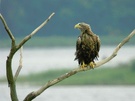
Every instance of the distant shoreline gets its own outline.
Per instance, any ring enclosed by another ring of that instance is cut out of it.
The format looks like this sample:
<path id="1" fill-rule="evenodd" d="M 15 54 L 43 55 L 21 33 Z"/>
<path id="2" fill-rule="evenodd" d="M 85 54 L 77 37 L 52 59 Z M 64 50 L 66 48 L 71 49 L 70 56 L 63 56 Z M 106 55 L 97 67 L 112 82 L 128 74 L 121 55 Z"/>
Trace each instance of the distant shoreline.
<path id="1" fill-rule="evenodd" d="M 63 47 L 74 46 L 76 45 L 76 41 L 77 37 L 73 36 L 65 36 L 67 37 L 61 36 L 55 36 L 39 37 L 35 36 L 33 37 L 23 46 L 28 47 Z M 121 35 L 115 36 L 110 35 L 106 36 L 100 36 L 101 44 L 102 45 L 104 46 L 107 45 L 105 46 L 109 45 L 107 46 L 113 45 L 115 46 L 119 44 L 126 36 L 119 36 Z M 10 47 L 10 41 L 12 41 L 8 38 L 0 38 L 0 48 L 5 48 Z M 129 45 L 134 45 L 135 41 L 134 43 L 135 37 L 134 37 L 126 44 Z M 16 38 L 17 43 L 18 43 L 24 38 Z"/>
<path id="2" fill-rule="evenodd" d="M 130 66 L 128 64 L 124 65 L 120 65 L 115 68 L 109 68 L 111 67 L 105 68 L 99 68 L 92 70 L 79 73 L 66 79 L 58 84 L 57 85 L 67 86 L 72 85 L 80 85 L 78 86 L 85 85 L 135 85 L 135 79 L 134 81 L 135 73 L 134 62 L 133 60 Z M 61 75 L 70 71 L 70 69 L 60 69 L 54 70 L 54 69 L 52 70 L 44 71 L 37 73 L 31 73 L 27 75 L 24 76 L 20 76 L 18 79 L 18 83 L 21 84 L 27 84 L 38 85 L 42 85 L 46 82 L 55 78 L 59 77 Z M 3 83 L 7 81 L 3 78 L 1 78 L 0 81 L 0 83 Z"/>

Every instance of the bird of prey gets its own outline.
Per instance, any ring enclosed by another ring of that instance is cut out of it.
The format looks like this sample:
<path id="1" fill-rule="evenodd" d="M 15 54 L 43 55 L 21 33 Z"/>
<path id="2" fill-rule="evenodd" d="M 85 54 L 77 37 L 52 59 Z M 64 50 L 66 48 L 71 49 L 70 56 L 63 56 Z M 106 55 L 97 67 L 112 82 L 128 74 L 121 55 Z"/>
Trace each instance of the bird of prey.
<path id="1" fill-rule="evenodd" d="M 98 36 L 92 32 L 90 25 L 83 22 L 81 23 L 79 23 L 74 26 L 74 28 L 78 28 L 81 32 L 80 37 L 79 35 L 76 43 L 76 49 L 75 56 L 76 54 L 75 60 L 78 60 L 78 62 L 81 68 L 86 68 L 84 67 L 90 66 L 90 68 L 94 68 L 95 64 L 96 65 L 94 61 L 96 58 L 97 60 L 99 56 L 100 44 L 100 40 Z"/>

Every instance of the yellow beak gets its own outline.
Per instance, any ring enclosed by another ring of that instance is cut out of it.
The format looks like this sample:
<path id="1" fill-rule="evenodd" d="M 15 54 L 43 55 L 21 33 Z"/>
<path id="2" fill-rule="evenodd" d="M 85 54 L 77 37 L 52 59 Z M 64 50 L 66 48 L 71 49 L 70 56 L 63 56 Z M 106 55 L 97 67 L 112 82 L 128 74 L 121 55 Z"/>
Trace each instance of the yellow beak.
<path id="1" fill-rule="evenodd" d="M 74 28 L 80 28 L 81 26 L 80 27 L 79 23 L 75 25 Z"/>

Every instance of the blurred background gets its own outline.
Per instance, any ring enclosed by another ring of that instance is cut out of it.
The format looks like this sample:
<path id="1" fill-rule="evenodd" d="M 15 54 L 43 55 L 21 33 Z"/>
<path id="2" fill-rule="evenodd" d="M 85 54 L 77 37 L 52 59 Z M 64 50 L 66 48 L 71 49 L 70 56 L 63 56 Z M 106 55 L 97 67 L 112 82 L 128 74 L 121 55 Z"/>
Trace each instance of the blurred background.
<path id="1" fill-rule="evenodd" d="M 74 29 L 74 25 L 79 22 L 85 22 L 89 24 L 95 34 L 99 35 L 101 41 L 101 45 L 99 61 L 111 55 L 116 46 L 135 28 L 135 0 L 89 0 L 41 0 L 37 1 L 35 0 L 0 0 L 0 12 L 3 16 L 16 39 L 18 44 L 25 36 L 29 34 L 45 20 L 46 20 L 51 13 L 55 11 L 55 14 L 47 24 L 39 31 L 24 45 L 23 52 L 23 67 L 17 82 L 17 88 L 19 97 L 21 100 L 30 92 L 37 89 L 48 81 L 53 79 L 73 69 L 78 67 L 77 61 L 74 61 L 75 56 L 74 56 L 76 45 L 76 40 L 80 33 L 80 30 Z M 134 101 L 135 99 L 134 92 L 135 94 L 135 52 L 135 37 L 134 37 L 124 46 L 123 46 L 116 57 L 108 63 L 96 69 L 75 75 L 65 80 L 53 87 L 49 89 L 40 96 L 33 101 L 44 101 L 44 99 L 58 101 L 62 100 L 73 101 L 77 100 L 80 101 L 85 99 L 87 101 L 91 100 L 96 101 L 126 101 L 130 99 L 130 101 Z M 5 65 L 6 59 L 9 53 L 10 49 L 10 40 L 5 30 L 1 21 L 0 22 L 0 90 L 0 98 L 4 101 L 10 100 L 9 91 L 7 86 Z M 13 59 L 13 74 L 18 67 L 20 54 L 18 50 Z"/>

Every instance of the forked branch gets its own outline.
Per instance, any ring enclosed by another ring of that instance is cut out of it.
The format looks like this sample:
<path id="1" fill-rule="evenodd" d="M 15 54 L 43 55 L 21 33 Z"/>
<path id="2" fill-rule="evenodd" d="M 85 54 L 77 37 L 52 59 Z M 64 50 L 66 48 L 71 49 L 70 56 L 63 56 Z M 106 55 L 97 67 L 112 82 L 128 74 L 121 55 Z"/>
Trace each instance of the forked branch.
<path id="1" fill-rule="evenodd" d="M 12 101 L 18 101 L 18 99 L 16 91 L 16 82 L 15 82 L 17 77 L 19 74 L 18 70 L 16 73 L 18 74 L 14 77 L 16 78 L 13 77 L 12 66 L 12 60 L 14 55 L 18 50 L 19 49 L 31 38 L 35 33 L 36 35 L 36 32 L 40 30 L 43 26 L 47 24 L 47 23 L 51 18 L 54 14 L 53 12 L 48 18 L 47 20 L 46 20 L 38 27 L 30 34 L 23 39 L 19 45 L 16 45 L 15 43 L 15 39 L 8 26 L 6 23 L 6 22 L 3 16 L 0 14 L 0 18 L 5 28 L 5 29 L 7 32 L 12 42 L 11 47 L 11 49 L 9 55 L 7 56 L 6 65 L 6 72 L 9 88 L 10 86 L 10 92 Z M 21 63 L 20 64 L 21 66 Z"/>
<path id="2" fill-rule="evenodd" d="M 30 101 L 39 95 L 44 91 L 51 86 L 56 84 L 57 83 L 58 83 L 67 78 L 79 72 L 86 71 L 92 69 L 89 67 L 87 68 L 83 68 L 85 69 L 80 68 L 76 68 L 76 69 L 69 71 L 71 72 L 66 73 L 63 75 L 62 75 L 59 77 L 53 80 L 49 81 L 44 85 L 36 91 L 34 91 L 28 94 L 24 100 L 25 101 Z M 115 48 L 113 53 L 111 54 L 113 55 L 111 55 L 105 59 L 98 62 L 96 64 L 95 68 L 96 68 L 108 62 L 114 58 L 117 54 L 119 50 L 123 45 L 129 41 L 131 37 L 133 37 L 134 34 L 135 36 L 135 29 L 124 39 L 123 40 L 116 48 Z"/>

